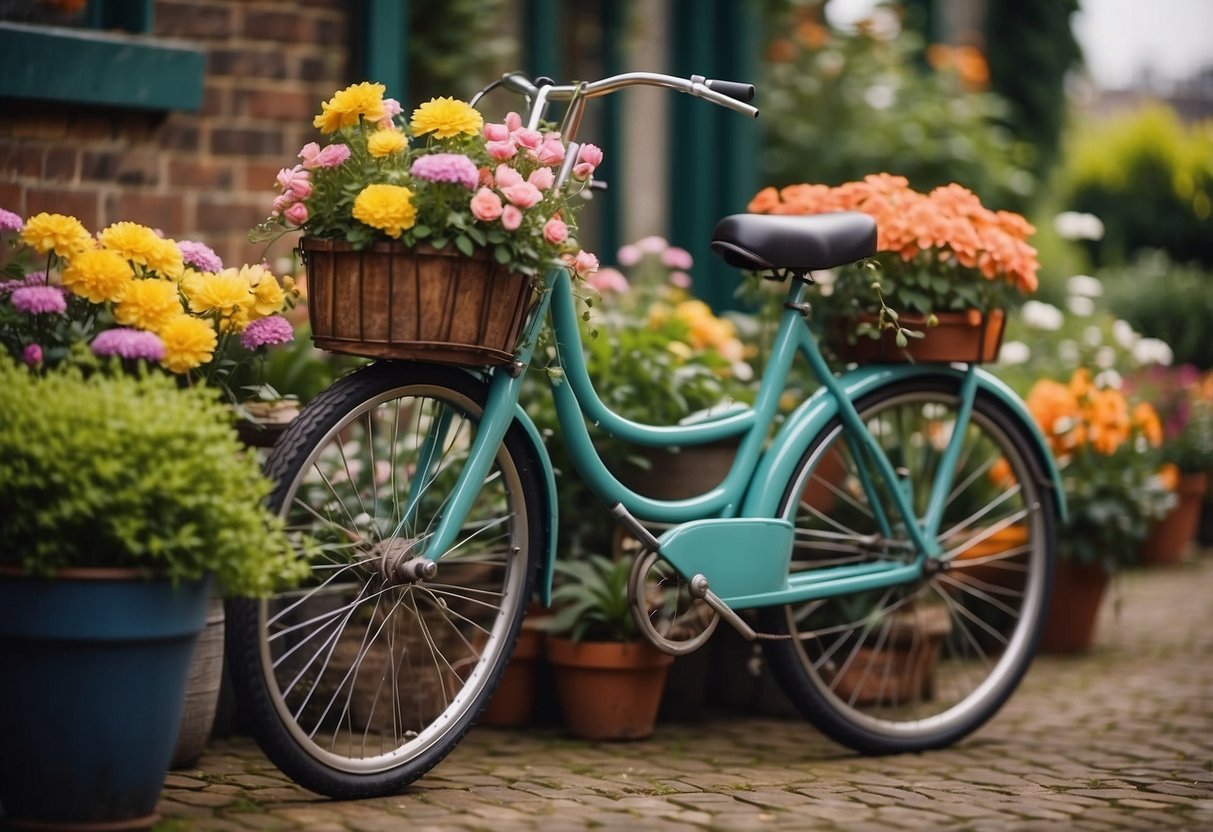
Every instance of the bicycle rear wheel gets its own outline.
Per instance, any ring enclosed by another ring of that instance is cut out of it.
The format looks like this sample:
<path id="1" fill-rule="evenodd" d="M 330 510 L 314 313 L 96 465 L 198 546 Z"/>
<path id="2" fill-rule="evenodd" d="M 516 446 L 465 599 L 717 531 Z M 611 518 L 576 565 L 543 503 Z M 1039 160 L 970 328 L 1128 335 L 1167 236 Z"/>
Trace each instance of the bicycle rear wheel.
<path id="1" fill-rule="evenodd" d="M 925 750 L 951 744 L 985 723 L 1011 695 L 1032 660 L 1050 588 L 1055 545 L 1055 510 L 1030 439 L 1019 420 L 994 398 L 979 392 L 955 470 L 938 537 L 943 554 L 937 567 L 915 583 L 759 611 L 764 630 L 791 636 L 789 640 L 764 642 L 771 669 L 790 698 L 813 724 L 830 737 L 864 754 L 878 754 Z M 796 528 L 793 570 L 903 559 L 912 553 L 887 541 L 905 540 L 904 530 L 881 524 L 880 515 L 898 521 L 887 489 L 881 483 L 864 489 L 854 446 L 846 441 L 841 423 L 835 420 L 805 453 L 784 497 L 783 514 Z M 954 430 L 959 402 L 956 379 L 942 377 L 892 384 L 856 404 L 864 423 L 890 458 L 919 518 L 923 516 L 945 447 Z"/>
<path id="2" fill-rule="evenodd" d="M 454 545 L 438 561 L 432 577 L 416 557 L 467 457 L 483 408 L 486 385 L 461 370 L 381 361 L 337 382 L 305 409 L 275 447 L 266 466 L 276 485 L 270 501 L 291 531 L 304 533 L 320 545 L 310 554 L 311 578 L 301 587 L 266 600 L 229 602 L 228 627 L 229 660 L 240 711 L 268 757 L 291 778 L 309 789 L 336 798 L 361 798 L 395 793 L 439 762 L 469 729 L 493 692 L 509 659 L 534 580 L 542 541 L 543 492 L 533 451 L 516 425 L 508 433 Z"/>

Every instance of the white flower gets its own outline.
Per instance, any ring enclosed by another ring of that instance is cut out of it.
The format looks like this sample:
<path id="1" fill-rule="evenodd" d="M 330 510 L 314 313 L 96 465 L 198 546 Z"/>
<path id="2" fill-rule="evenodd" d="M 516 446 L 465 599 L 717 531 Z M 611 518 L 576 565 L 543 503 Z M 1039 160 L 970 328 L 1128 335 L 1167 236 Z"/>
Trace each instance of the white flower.
<path id="1" fill-rule="evenodd" d="M 1023 364 L 1030 360 L 1031 356 L 1031 349 L 1027 344 L 1021 341 L 1009 341 L 1002 344 L 998 359 L 999 363 L 1010 366 Z"/>
<path id="2" fill-rule="evenodd" d="M 1115 369 L 1105 369 L 1094 377 L 1093 384 L 1100 389 L 1113 389 L 1118 390 L 1123 387 L 1123 378 Z"/>
<path id="3" fill-rule="evenodd" d="M 1170 346 L 1164 341 L 1154 338 L 1141 338 L 1132 348 L 1133 358 L 1140 364 L 1158 364 L 1168 367 L 1173 361 L 1173 352 Z"/>
<path id="4" fill-rule="evenodd" d="M 1035 329 L 1047 331 L 1055 331 L 1060 329 L 1064 323 L 1064 313 L 1056 307 L 1040 301 L 1030 300 L 1025 302 L 1021 310 L 1022 318 L 1027 325 Z"/>
<path id="5" fill-rule="evenodd" d="M 1080 355 L 1078 344 L 1072 339 L 1066 339 L 1059 343 L 1058 348 L 1058 355 L 1065 365 L 1072 367 L 1077 365 L 1079 361 Z"/>
<path id="6" fill-rule="evenodd" d="M 1101 345 L 1103 341 L 1103 333 L 1100 327 L 1092 325 L 1087 327 L 1083 333 L 1083 340 L 1085 344 L 1091 347 L 1097 347 Z"/>
<path id="7" fill-rule="evenodd" d="M 1101 220 L 1093 214 L 1068 211 L 1057 215 L 1054 221 L 1055 230 L 1063 239 L 1072 240 L 1100 240 L 1104 235 L 1105 228 Z"/>
<path id="8" fill-rule="evenodd" d="M 1066 302 L 1067 308 L 1071 313 L 1080 317 L 1089 317 L 1094 313 L 1095 309 L 1094 301 L 1089 297 L 1078 295 L 1071 295 Z"/>
<path id="9" fill-rule="evenodd" d="M 1067 279 L 1066 284 L 1066 289 L 1069 294 L 1091 298 L 1102 296 L 1103 292 L 1103 286 L 1101 281 L 1097 278 L 1087 275 L 1074 275 Z"/>
<path id="10" fill-rule="evenodd" d="M 1100 347 L 1096 352 L 1094 359 L 1095 365 L 1105 370 L 1111 368 L 1116 364 L 1117 356 L 1116 351 L 1113 347 L 1104 345 Z"/>
<path id="11" fill-rule="evenodd" d="M 895 103 L 896 97 L 894 89 L 889 84 L 874 84 L 866 89 L 864 93 L 864 100 L 872 110 L 883 110 L 887 109 Z"/>
<path id="12" fill-rule="evenodd" d="M 1141 336 L 1136 332 L 1128 322 L 1118 318 L 1112 325 L 1112 333 L 1114 338 L 1118 344 L 1127 349 L 1132 349 L 1139 340 Z"/>

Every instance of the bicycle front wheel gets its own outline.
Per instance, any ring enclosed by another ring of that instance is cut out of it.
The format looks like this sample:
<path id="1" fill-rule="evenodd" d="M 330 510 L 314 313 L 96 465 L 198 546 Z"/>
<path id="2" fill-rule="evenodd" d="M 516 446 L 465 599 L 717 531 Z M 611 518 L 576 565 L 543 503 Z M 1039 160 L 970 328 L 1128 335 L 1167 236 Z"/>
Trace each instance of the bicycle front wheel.
<path id="1" fill-rule="evenodd" d="M 764 629 L 791 637 L 764 643 L 768 660 L 783 689 L 806 717 L 828 736 L 864 754 L 878 754 L 925 750 L 949 745 L 984 724 L 1010 696 L 1032 660 L 1050 588 L 1055 544 L 1055 508 L 1030 439 L 1020 421 L 993 397 L 979 393 L 956 461 L 937 539 L 943 554 L 918 582 L 892 588 L 863 591 L 760 611 Z M 856 456 L 864 456 L 837 421 L 824 430 L 803 457 L 784 497 L 783 514 L 796 528 L 793 570 L 804 570 L 896 560 L 913 556 L 887 489 Z M 957 426 L 957 381 L 942 377 L 890 385 L 856 403 L 864 424 L 889 457 L 918 518 L 922 518 L 947 445 Z"/>
<path id="2" fill-rule="evenodd" d="M 535 577 L 542 534 L 543 493 L 535 454 L 516 425 L 508 432 L 454 545 L 439 558 L 432 576 L 418 556 L 467 458 L 483 410 L 486 384 L 452 368 L 380 362 L 337 382 L 306 408 L 274 448 L 266 467 L 276 486 L 270 501 L 290 530 L 310 540 L 311 578 L 301 587 L 261 602 L 239 601 L 229 604 L 228 633 L 229 661 L 242 715 L 267 756 L 292 779 L 309 789 L 336 798 L 361 798 L 395 793 L 436 764 L 456 745 L 486 704 L 508 662 Z"/>

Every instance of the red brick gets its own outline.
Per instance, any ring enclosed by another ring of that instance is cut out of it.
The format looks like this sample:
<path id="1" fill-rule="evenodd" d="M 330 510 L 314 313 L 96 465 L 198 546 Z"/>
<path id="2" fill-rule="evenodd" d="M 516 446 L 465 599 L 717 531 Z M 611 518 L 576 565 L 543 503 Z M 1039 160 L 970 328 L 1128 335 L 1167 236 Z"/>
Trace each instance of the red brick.
<path id="1" fill-rule="evenodd" d="M 307 92 L 296 88 L 286 89 L 236 89 L 233 94 L 234 100 L 234 112 L 239 115 L 269 119 L 297 121 L 310 124 L 312 118 L 319 109 L 319 105 Z"/>
<path id="2" fill-rule="evenodd" d="M 145 146 L 117 151 L 87 151 L 83 154 L 81 162 L 81 177 L 85 180 L 134 185 L 156 185 L 160 179 L 157 152 L 152 148 Z"/>
<path id="3" fill-rule="evenodd" d="M 261 201 L 253 197 L 244 197 L 238 201 L 229 197 L 202 196 L 198 200 L 196 210 L 196 222 L 198 227 L 218 232 L 223 230 L 246 234 L 248 229 L 264 220 L 269 210 L 268 205 L 270 200 Z"/>
<path id="4" fill-rule="evenodd" d="M 119 221 L 133 221 L 161 230 L 170 237 L 175 236 L 184 225 L 183 197 L 178 194 L 164 195 L 141 192 L 124 191 L 118 192 L 106 192 L 103 202 L 103 220 L 107 225 Z"/>
<path id="5" fill-rule="evenodd" d="M 23 198 L 23 189 L 18 183 L 6 183 L 0 182 L 0 206 L 6 209 L 18 214 L 24 218 L 25 212 Z"/>
<path id="6" fill-rule="evenodd" d="M 189 38 L 202 38 L 223 39 L 229 37 L 233 31 L 233 16 L 230 8 L 223 4 L 207 3 L 172 2 L 168 0 L 157 0 L 155 7 L 156 33 L 161 36 Z"/>
<path id="7" fill-rule="evenodd" d="M 234 166 L 230 164 L 216 164 L 202 161 L 192 157 L 170 159 L 168 163 L 168 185 L 173 188 L 221 189 L 227 191 L 232 190 L 236 178 Z"/>
<path id="8" fill-rule="evenodd" d="M 226 86 L 222 86 L 212 82 L 209 79 L 205 82 L 203 100 L 199 114 L 204 117 L 218 118 L 230 115 L 231 107 L 230 89 Z"/>
<path id="9" fill-rule="evenodd" d="M 42 176 L 44 150 L 40 144 L 4 140 L 0 142 L 0 173 L 8 176 L 37 179 Z"/>
<path id="10" fill-rule="evenodd" d="M 183 120 L 170 120 L 158 133 L 158 143 L 162 149 L 198 152 L 204 150 L 202 131 L 197 123 L 191 123 Z"/>
<path id="11" fill-rule="evenodd" d="M 213 50 L 210 54 L 209 67 L 211 73 L 218 76 L 237 76 L 245 78 L 260 78 L 283 79 L 287 77 L 287 60 L 279 44 L 265 43 L 255 47 L 251 45 L 242 48 Z"/>
<path id="12" fill-rule="evenodd" d="M 247 156 L 270 155 L 282 155 L 284 146 L 281 133 L 275 130 L 246 128 L 218 128 L 213 131 L 211 138 L 211 150 L 216 155 L 240 155 Z"/>
<path id="13" fill-rule="evenodd" d="M 92 231 L 98 230 L 100 201 L 99 191 L 92 189 L 75 189 L 67 190 L 55 188 L 33 187 L 26 189 L 26 217 L 42 212 L 66 214 L 74 216 Z"/>
<path id="14" fill-rule="evenodd" d="M 243 173 L 243 179 L 239 186 L 245 191 L 267 195 L 268 200 L 278 193 L 275 189 L 276 176 L 283 167 L 291 167 L 300 160 L 284 155 L 279 163 L 265 162 L 251 163 L 244 166 Z"/>
<path id="15" fill-rule="evenodd" d="M 243 36 L 259 40 L 281 41 L 289 43 L 308 43 L 315 40 L 317 27 L 313 26 L 314 16 L 292 8 L 291 10 L 264 10 L 250 9 L 245 12 L 244 19 Z"/>
<path id="16" fill-rule="evenodd" d="M 80 154 L 77 149 L 68 147 L 51 147 L 46 150 L 43 173 L 43 178 L 48 181 L 61 182 L 75 180 L 79 174 L 79 167 L 78 163 Z"/>

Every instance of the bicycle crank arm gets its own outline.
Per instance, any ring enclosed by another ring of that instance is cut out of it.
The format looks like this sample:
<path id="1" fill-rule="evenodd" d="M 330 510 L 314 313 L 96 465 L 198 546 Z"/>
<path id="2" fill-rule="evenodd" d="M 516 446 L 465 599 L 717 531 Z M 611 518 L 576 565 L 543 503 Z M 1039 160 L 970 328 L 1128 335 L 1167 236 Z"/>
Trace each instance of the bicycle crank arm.
<path id="1" fill-rule="evenodd" d="M 764 640 L 790 640 L 792 635 L 761 633 L 756 631 L 735 611 L 718 596 L 710 590 L 708 579 L 703 574 L 696 574 L 690 580 L 689 592 L 694 597 L 702 600 L 706 603 L 724 620 L 728 623 L 747 641 Z"/>

